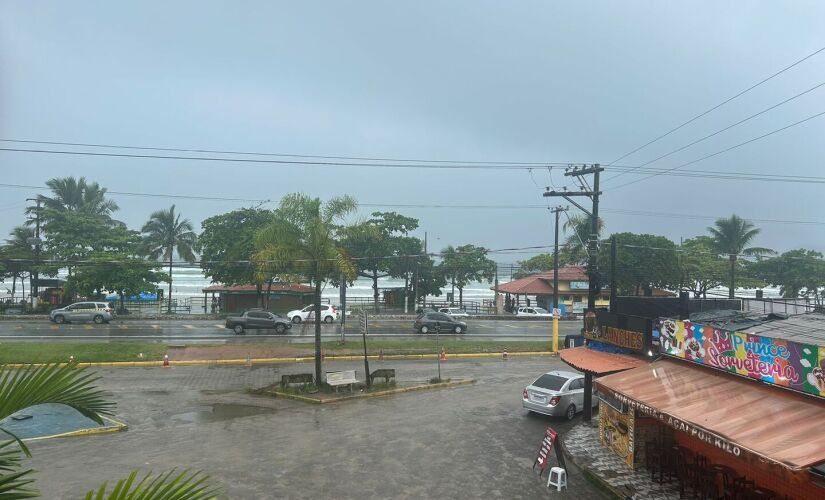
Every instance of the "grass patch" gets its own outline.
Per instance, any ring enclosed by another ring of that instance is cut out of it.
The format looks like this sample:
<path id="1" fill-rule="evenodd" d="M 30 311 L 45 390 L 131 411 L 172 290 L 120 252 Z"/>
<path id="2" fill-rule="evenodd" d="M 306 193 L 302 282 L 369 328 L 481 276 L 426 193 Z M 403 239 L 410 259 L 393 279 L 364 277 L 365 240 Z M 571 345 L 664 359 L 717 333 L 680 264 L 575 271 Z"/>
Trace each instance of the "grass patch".
<path id="1" fill-rule="evenodd" d="M 73 355 L 76 361 L 83 362 L 141 361 L 138 354 L 143 352 L 143 361 L 160 361 L 167 349 L 165 345 L 156 343 L 134 342 L 95 343 L 33 342 L 0 343 L 0 364 L 66 362 Z"/>

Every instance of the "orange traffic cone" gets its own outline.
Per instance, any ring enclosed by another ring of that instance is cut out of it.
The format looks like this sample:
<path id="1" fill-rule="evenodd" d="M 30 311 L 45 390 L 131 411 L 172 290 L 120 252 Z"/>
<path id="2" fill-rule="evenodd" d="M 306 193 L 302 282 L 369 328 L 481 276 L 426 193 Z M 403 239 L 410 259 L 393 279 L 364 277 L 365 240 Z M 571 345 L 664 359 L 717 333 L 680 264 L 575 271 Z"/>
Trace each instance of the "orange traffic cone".
<path id="1" fill-rule="evenodd" d="M 507 348 L 504 348 L 502 355 L 502 359 L 505 360 L 509 359 L 508 358 L 508 355 Z"/>
<path id="2" fill-rule="evenodd" d="M 163 367 L 167 368 L 170 367 L 168 354 L 164 354 L 163 363 Z"/>
<path id="3" fill-rule="evenodd" d="M 379 349 L 379 352 L 378 359 L 382 361 L 384 360 L 384 356 L 383 349 Z"/>
<path id="4" fill-rule="evenodd" d="M 442 347 L 440 355 L 440 360 L 443 361 L 447 361 L 447 357 L 446 352 L 444 347 Z"/>

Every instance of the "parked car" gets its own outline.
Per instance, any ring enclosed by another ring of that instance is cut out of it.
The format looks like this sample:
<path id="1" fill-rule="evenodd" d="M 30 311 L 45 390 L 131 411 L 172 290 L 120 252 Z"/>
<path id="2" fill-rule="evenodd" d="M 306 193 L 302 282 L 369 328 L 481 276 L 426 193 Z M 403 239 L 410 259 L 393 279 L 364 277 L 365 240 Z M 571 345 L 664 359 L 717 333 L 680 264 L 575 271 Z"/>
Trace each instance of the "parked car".
<path id="1" fill-rule="evenodd" d="M 469 314 L 465 311 L 461 309 L 453 307 L 446 307 L 438 309 L 438 312 L 446 314 L 455 318 L 465 317 L 469 317 Z"/>
<path id="2" fill-rule="evenodd" d="M 420 315 L 415 321 L 413 327 L 418 333 L 425 334 L 436 333 L 437 330 L 441 333 L 452 333 L 459 334 L 466 333 L 467 329 L 467 323 L 457 320 L 446 314 L 439 312 L 430 312 Z"/>
<path id="3" fill-rule="evenodd" d="M 542 308 L 538 307 L 519 307 L 516 312 L 516 316 L 523 317 L 545 317 L 552 318 L 552 313 Z"/>
<path id="4" fill-rule="evenodd" d="M 284 334 L 293 326 L 288 320 L 274 313 L 262 310 L 251 310 L 245 312 L 240 316 L 230 316 L 226 318 L 225 327 L 233 330 L 235 334 L 243 334 L 245 330 L 254 329 L 274 329 L 277 334 Z"/>
<path id="5" fill-rule="evenodd" d="M 291 311 L 287 313 L 287 318 L 294 323 L 300 323 L 303 321 L 314 320 L 314 305 L 312 304 L 302 309 Z M 323 322 L 330 323 L 338 319 L 340 314 L 338 310 L 333 305 L 321 304 L 321 317 Z"/>
<path id="6" fill-rule="evenodd" d="M 62 308 L 52 310 L 49 314 L 50 320 L 59 324 L 71 322 L 79 322 L 92 321 L 97 324 L 109 323 L 115 317 L 114 312 L 109 303 L 103 302 L 78 302 Z"/>
<path id="7" fill-rule="evenodd" d="M 584 409 L 584 376 L 578 372 L 558 371 L 552 371 L 542 375 L 524 389 L 522 395 L 523 407 L 529 411 L 554 416 L 564 416 L 569 420 L 573 419 L 576 413 Z M 598 407 L 598 398 L 594 388 L 592 403 L 593 408 Z"/>

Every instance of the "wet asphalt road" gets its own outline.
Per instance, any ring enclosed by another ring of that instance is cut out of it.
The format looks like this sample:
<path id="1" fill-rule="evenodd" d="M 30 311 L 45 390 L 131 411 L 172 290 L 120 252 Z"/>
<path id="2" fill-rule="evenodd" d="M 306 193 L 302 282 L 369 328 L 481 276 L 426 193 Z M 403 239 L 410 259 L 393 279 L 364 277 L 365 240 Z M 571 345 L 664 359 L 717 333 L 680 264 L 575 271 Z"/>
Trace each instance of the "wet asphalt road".
<path id="1" fill-rule="evenodd" d="M 237 336 L 224 327 L 224 322 L 217 320 L 116 320 L 109 324 L 99 325 L 90 323 L 57 325 L 46 320 L 28 320 L 24 321 L 0 321 L 0 341 L 41 341 L 45 340 L 100 341 L 134 340 L 168 342 L 207 342 L 236 341 L 249 342 L 258 339 L 283 339 L 293 341 L 309 340 L 314 337 L 314 324 L 297 324 L 285 335 L 278 335 L 272 330 L 248 331 L 245 335 Z M 481 320 L 469 318 L 467 334 L 441 336 L 481 340 L 540 340 L 549 338 L 552 334 L 550 321 Z M 412 321 L 408 319 L 370 320 L 369 331 L 372 338 L 423 338 L 415 333 L 412 328 Z M 581 323 L 577 321 L 562 321 L 559 325 L 560 337 L 578 333 Z M 341 338 L 340 324 L 322 324 L 322 337 L 329 339 Z M 346 323 L 345 333 L 348 337 L 361 334 L 356 320 Z"/>

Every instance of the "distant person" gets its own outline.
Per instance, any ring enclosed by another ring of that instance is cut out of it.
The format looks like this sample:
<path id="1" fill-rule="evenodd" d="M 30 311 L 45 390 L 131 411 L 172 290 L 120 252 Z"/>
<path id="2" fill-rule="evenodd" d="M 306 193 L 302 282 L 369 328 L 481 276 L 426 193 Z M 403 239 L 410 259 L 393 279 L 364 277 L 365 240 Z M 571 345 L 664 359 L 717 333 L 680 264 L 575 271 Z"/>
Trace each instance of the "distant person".
<path id="1" fill-rule="evenodd" d="M 216 297 L 212 297 L 211 304 L 211 310 L 212 314 L 216 314 L 217 312 L 218 306 L 218 302 Z"/>
<path id="2" fill-rule="evenodd" d="M 531 302 L 529 298 L 526 298 L 526 306 L 529 307 L 531 306 Z"/>

